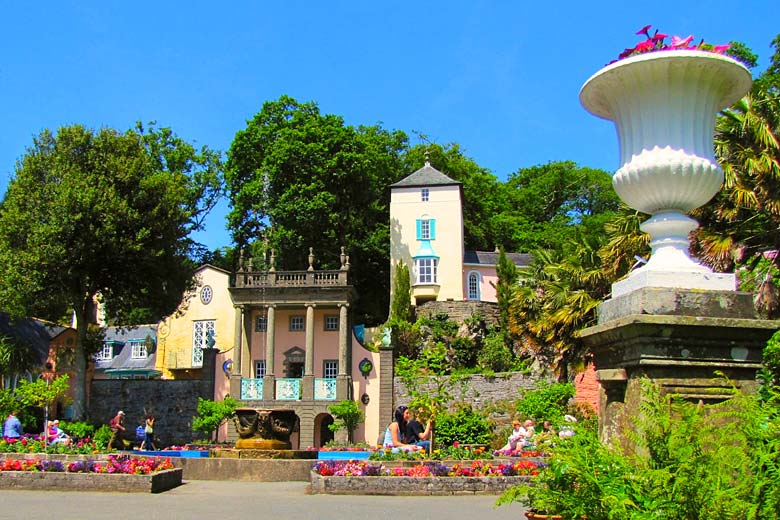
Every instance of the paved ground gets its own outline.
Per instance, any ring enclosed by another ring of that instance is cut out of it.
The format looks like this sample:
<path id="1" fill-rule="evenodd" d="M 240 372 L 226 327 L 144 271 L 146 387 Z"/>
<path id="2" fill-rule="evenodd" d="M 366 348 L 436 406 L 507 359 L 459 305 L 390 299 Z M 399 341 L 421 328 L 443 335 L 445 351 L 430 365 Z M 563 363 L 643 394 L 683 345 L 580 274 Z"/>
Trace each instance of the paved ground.
<path id="1" fill-rule="evenodd" d="M 494 508 L 495 496 L 484 495 L 433 497 L 406 497 L 306 495 L 304 482 L 260 483 L 218 481 L 189 481 L 178 488 L 159 494 L 79 492 L 0 491 L 0 519 L 51 519 L 60 520 L 106 518 L 114 520 L 139 520 L 216 519 L 225 518 L 291 520 L 305 519 L 330 520 L 356 519 L 385 520 L 413 519 L 518 520 L 522 519 L 522 508 L 516 504 Z"/>

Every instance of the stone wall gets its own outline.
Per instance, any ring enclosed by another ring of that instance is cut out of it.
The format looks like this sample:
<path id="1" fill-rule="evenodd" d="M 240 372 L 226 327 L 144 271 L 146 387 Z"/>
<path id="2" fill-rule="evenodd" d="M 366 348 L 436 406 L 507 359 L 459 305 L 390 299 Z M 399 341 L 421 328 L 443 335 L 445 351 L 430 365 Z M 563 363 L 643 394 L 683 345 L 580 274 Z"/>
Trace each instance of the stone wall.
<path id="1" fill-rule="evenodd" d="M 87 491 L 159 493 L 181 485 L 183 472 L 181 468 L 176 468 L 145 475 L 123 474 L 88 473 L 14 471 L 0 471 L 0 489 L 12 489 L 58 491 Z"/>
<path id="2" fill-rule="evenodd" d="M 146 415 L 150 413 L 155 416 L 155 443 L 158 448 L 174 444 L 184 444 L 192 441 L 194 433 L 192 429 L 192 419 L 197 413 L 198 396 L 202 396 L 202 382 L 198 380 L 93 380 L 91 387 L 88 415 L 91 421 L 98 424 L 108 422 L 120 409 L 126 413 L 124 424 L 126 428 L 125 436 L 126 440 L 135 440 L 135 428 L 142 424 Z"/>
<path id="3" fill-rule="evenodd" d="M 447 405 L 452 405 L 459 402 L 470 402 L 475 408 L 499 401 L 511 401 L 517 399 L 521 390 L 535 389 L 541 380 L 538 376 L 515 372 L 499 373 L 494 376 L 476 375 L 466 376 L 456 384 L 456 389 L 453 393 L 454 399 Z M 400 378 L 396 377 L 394 381 L 394 405 L 408 404 L 410 398 L 406 389 Z"/>
<path id="4" fill-rule="evenodd" d="M 499 494 L 511 487 L 529 482 L 530 477 L 522 476 L 459 477 L 345 477 L 323 476 L 311 471 L 311 494 L 392 495 L 447 495 L 480 494 Z"/>
<path id="5" fill-rule="evenodd" d="M 476 301 L 430 301 L 424 303 L 416 308 L 416 313 L 417 317 L 428 316 L 434 316 L 438 314 L 447 314 L 450 320 L 460 323 L 475 314 L 481 314 L 488 325 L 494 325 L 498 324 L 499 310 L 496 303 Z"/>

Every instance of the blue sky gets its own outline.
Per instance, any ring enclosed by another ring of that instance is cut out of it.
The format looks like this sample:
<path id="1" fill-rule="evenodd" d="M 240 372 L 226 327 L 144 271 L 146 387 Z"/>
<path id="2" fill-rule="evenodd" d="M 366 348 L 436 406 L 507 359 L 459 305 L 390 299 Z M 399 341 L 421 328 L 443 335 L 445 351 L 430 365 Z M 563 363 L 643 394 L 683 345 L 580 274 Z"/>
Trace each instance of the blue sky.
<path id="1" fill-rule="evenodd" d="M 777 1 L 599 2 L 448 1 L 388 2 L 328 1 L 187 1 L 7 1 L 3 3 L 3 37 L 0 46 L 0 193 L 4 193 L 17 161 L 41 130 L 76 123 L 95 128 L 105 126 L 126 130 L 138 120 L 168 126 L 186 140 L 226 152 L 234 136 L 265 102 L 286 93 L 301 101 L 317 101 L 322 112 L 342 115 L 348 124 L 375 124 L 407 132 L 416 143 L 415 131 L 440 144 L 458 142 L 469 156 L 503 180 L 517 169 L 556 160 L 573 160 L 584 166 L 614 171 L 618 166 L 618 146 L 612 124 L 589 115 L 579 104 L 578 91 L 587 78 L 623 50 L 639 41 L 636 30 L 649 23 L 663 32 L 718 43 L 741 40 L 761 56 L 757 71 L 765 68 L 771 53 L 769 43 L 779 31 Z M 222 204 L 195 238 L 213 249 L 231 243 L 223 221 L 228 206 Z"/>

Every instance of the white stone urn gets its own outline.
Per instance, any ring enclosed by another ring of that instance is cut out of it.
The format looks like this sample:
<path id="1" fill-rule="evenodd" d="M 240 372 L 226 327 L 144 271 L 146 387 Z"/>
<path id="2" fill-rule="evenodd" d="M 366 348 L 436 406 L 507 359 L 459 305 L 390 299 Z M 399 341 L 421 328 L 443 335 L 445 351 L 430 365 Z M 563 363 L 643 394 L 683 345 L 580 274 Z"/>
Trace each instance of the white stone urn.
<path id="1" fill-rule="evenodd" d="M 688 236 L 699 224 L 684 214 L 706 203 L 718 192 L 723 181 L 723 172 L 714 157 L 713 135 L 717 113 L 740 99 L 751 87 L 751 73 L 740 63 L 724 55 L 704 51 L 671 50 L 650 52 L 618 61 L 603 68 L 586 81 L 580 92 L 580 102 L 591 114 L 615 122 L 620 146 L 620 166 L 613 178 L 613 186 L 622 200 L 632 208 L 652 215 L 640 228 L 650 234 L 651 256 L 647 264 L 631 273 L 628 278 L 613 285 L 613 297 L 647 286 L 694 289 L 735 290 L 736 285 L 734 275 L 715 273 L 690 258 Z"/>

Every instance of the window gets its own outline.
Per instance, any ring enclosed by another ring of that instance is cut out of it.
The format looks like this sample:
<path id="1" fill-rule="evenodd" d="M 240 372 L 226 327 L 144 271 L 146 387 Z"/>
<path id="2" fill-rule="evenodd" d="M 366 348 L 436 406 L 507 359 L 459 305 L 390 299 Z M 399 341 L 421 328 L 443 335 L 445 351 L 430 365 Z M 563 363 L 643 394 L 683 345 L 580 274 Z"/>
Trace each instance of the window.
<path id="1" fill-rule="evenodd" d="M 468 292 L 468 300 L 480 300 L 479 273 L 475 272 L 471 272 L 468 276 L 467 286 Z"/>
<path id="2" fill-rule="evenodd" d="M 339 315 L 326 315 L 324 318 L 324 331 L 339 331 Z"/>
<path id="3" fill-rule="evenodd" d="M 416 283 L 421 284 L 433 284 L 437 283 L 437 267 L 438 259 L 434 258 L 415 258 L 415 269 L 417 278 Z"/>
<path id="4" fill-rule="evenodd" d="M 265 376 L 266 372 L 266 360 L 255 360 L 254 367 L 255 365 L 255 378 L 262 378 Z"/>
<path id="5" fill-rule="evenodd" d="M 422 188 L 421 191 L 421 201 L 424 202 L 428 202 L 429 200 L 429 189 L 427 188 Z"/>
<path id="6" fill-rule="evenodd" d="M 207 340 L 210 333 L 215 338 L 215 320 L 204 320 L 202 321 L 195 321 L 193 329 L 192 364 L 193 367 L 201 367 L 203 362 L 203 354 L 202 350 L 207 347 Z"/>
<path id="7" fill-rule="evenodd" d="M 291 316 L 290 315 L 289 328 L 290 331 L 305 331 L 305 316 L 301 315 L 295 315 Z"/>
<path id="8" fill-rule="evenodd" d="M 130 340 L 129 343 L 131 347 L 131 359 L 143 359 L 147 358 L 147 349 L 144 340 Z"/>
<path id="9" fill-rule="evenodd" d="M 431 219 L 425 217 L 420 219 L 416 220 L 416 224 L 417 240 L 435 240 L 435 219 Z"/>
<path id="10" fill-rule="evenodd" d="M 265 315 L 259 315 L 256 317 L 255 328 L 255 332 L 266 332 L 267 330 L 267 316 Z"/>
<path id="11" fill-rule="evenodd" d="M 323 360 L 323 377 L 327 379 L 335 379 L 338 373 L 338 360 Z"/>
<path id="12" fill-rule="evenodd" d="M 101 350 L 95 355 L 95 359 L 103 361 L 111 360 L 113 357 L 113 343 L 109 342 L 104 342 Z"/>
<path id="13" fill-rule="evenodd" d="M 211 302 L 213 294 L 213 290 L 210 286 L 206 285 L 201 289 L 200 294 L 200 298 L 203 304 L 207 305 Z"/>

